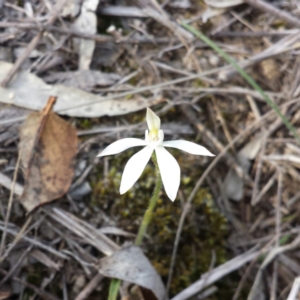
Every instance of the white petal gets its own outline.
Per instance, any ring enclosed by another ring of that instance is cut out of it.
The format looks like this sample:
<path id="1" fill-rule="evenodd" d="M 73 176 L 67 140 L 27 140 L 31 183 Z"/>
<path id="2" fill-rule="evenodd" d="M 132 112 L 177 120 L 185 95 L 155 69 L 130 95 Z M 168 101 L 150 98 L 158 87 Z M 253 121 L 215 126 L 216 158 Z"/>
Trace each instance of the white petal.
<path id="1" fill-rule="evenodd" d="M 146 141 L 140 139 L 132 138 L 124 138 L 126 139 L 122 139 L 115 142 L 106 147 L 101 153 L 96 156 L 98 157 L 116 154 L 121 152 L 129 148 L 139 146 L 144 146 L 146 145 Z"/>
<path id="2" fill-rule="evenodd" d="M 146 119 L 148 126 L 149 130 L 155 129 L 159 130 L 160 128 L 160 124 L 161 122 L 159 117 L 149 108 L 147 108 Z"/>
<path id="3" fill-rule="evenodd" d="M 153 152 L 153 148 L 149 146 L 147 146 L 141 150 L 134 155 L 130 158 L 126 165 L 123 173 L 122 176 L 120 188 L 120 194 L 124 194 L 126 192 L 131 188 L 141 175 Z"/>
<path id="4" fill-rule="evenodd" d="M 164 187 L 167 194 L 169 198 L 173 201 L 175 200 L 178 190 L 180 182 L 180 168 L 176 160 L 164 147 L 160 146 L 158 146 L 155 150 L 156 152 L 157 160 L 161 175 Z"/>
<path id="5" fill-rule="evenodd" d="M 166 147 L 170 147 L 179 149 L 187 152 L 191 154 L 197 155 L 214 156 L 216 156 L 213 154 L 204 147 L 199 145 L 192 142 L 187 141 L 183 140 L 176 140 L 174 141 L 166 141 L 162 143 L 162 146 Z"/>

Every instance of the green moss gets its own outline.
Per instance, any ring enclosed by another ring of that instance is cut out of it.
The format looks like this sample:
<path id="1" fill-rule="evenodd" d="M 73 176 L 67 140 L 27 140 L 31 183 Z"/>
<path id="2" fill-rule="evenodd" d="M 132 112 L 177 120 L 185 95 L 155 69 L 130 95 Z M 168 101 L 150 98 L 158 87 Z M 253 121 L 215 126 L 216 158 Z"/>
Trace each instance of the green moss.
<path id="1" fill-rule="evenodd" d="M 77 127 L 81 129 L 88 129 L 92 128 L 92 123 L 91 119 L 79 119 L 78 124 L 78 126 Z"/>
<path id="2" fill-rule="evenodd" d="M 228 254 L 225 248 L 225 241 L 228 234 L 227 224 L 225 219 L 216 208 L 210 193 L 206 188 L 200 188 L 193 201 L 191 209 L 184 224 L 181 236 L 171 289 L 171 295 L 175 294 L 195 281 L 204 273 L 209 270 L 214 252 L 216 257 L 216 265 L 222 264 L 228 260 Z M 150 162 L 146 167 L 141 177 L 137 182 L 128 192 L 121 196 L 119 194 L 119 189 L 122 172 L 128 159 L 138 150 L 134 149 L 121 154 L 110 159 L 109 173 L 107 178 L 102 178 L 102 166 L 98 165 L 99 171 L 94 183 L 93 204 L 98 206 L 107 212 L 112 218 L 118 222 L 118 227 L 131 232 L 136 233 L 153 191 L 155 180 L 154 166 Z M 168 199 L 164 191 L 162 191 L 156 207 L 152 221 L 148 229 L 147 236 L 144 242 L 147 256 L 165 281 L 168 275 L 177 228 L 182 212 L 182 204 L 178 196 L 174 203 Z M 202 172 L 198 157 L 188 157 L 180 155 L 178 151 L 171 151 L 178 160 L 182 170 L 180 190 L 187 199 Z"/>
<path id="3" fill-rule="evenodd" d="M 193 80 L 192 85 L 193 88 L 207 87 L 207 84 L 205 82 L 200 79 L 195 79 L 197 80 Z"/>

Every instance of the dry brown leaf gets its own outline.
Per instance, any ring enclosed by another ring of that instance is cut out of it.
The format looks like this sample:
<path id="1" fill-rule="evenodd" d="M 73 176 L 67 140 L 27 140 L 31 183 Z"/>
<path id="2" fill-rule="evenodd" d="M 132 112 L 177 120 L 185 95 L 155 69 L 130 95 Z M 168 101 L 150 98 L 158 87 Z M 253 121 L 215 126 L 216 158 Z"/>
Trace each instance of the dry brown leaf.
<path id="1" fill-rule="evenodd" d="M 20 152 L 20 162 L 25 174 L 25 184 L 24 191 L 20 200 L 28 212 L 43 204 L 59 198 L 67 192 L 71 183 L 74 173 L 74 158 L 77 152 L 77 136 L 76 129 L 53 112 L 52 109 L 57 97 L 50 97 L 48 103 L 43 111 L 31 113 L 28 117 L 21 129 L 19 146 Z"/>

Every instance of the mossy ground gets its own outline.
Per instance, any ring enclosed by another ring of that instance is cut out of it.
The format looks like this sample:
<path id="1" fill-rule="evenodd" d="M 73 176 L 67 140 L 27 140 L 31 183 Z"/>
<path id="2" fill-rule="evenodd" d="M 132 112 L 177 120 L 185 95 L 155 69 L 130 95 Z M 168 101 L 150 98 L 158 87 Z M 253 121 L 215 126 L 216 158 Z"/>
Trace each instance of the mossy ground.
<path id="1" fill-rule="evenodd" d="M 227 261 L 229 256 L 225 247 L 225 243 L 228 232 L 226 220 L 217 209 L 210 193 L 207 188 L 200 188 L 193 201 L 191 209 L 185 222 L 181 236 L 173 279 L 171 287 L 171 295 L 175 294 L 195 281 L 204 273 L 209 270 L 213 255 L 216 259 L 215 266 Z M 122 172 L 127 161 L 138 149 L 134 149 L 110 158 L 109 163 L 109 172 L 107 178 L 103 178 L 103 164 L 99 165 L 96 175 L 93 180 L 93 204 L 101 208 L 112 218 L 116 221 L 118 227 L 136 234 L 140 223 L 154 189 L 155 177 L 154 166 L 151 161 L 147 166 L 138 182 L 124 195 L 120 196 L 119 189 Z M 170 201 L 162 190 L 150 225 L 143 246 L 148 257 L 163 279 L 167 279 L 175 237 L 183 207 L 182 199 L 178 196 L 175 202 Z M 185 201 L 195 185 L 204 168 L 201 164 L 201 158 L 188 155 L 183 155 L 179 151 L 171 150 L 173 155 L 177 158 L 182 170 L 180 190 Z"/>

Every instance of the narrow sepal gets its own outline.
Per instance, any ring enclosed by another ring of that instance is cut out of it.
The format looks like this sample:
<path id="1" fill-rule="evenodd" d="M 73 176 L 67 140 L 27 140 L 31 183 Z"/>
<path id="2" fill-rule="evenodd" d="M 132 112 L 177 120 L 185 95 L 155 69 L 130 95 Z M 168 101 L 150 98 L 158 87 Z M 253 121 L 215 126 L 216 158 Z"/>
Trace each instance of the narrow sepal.
<path id="1" fill-rule="evenodd" d="M 159 117 L 149 108 L 147 108 L 146 119 L 148 126 L 148 127 L 150 131 L 154 129 L 159 130 L 161 122 Z"/>
<path id="2" fill-rule="evenodd" d="M 155 150 L 156 152 L 157 160 L 165 191 L 170 199 L 170 200 L 174 201 L 176 197 L 178 190 L 180 182 L 180 168 L 176 160 L 164 147 L 160 146 L 158 146 Z"/>
<path id="3" fill-rule="evenodd" d="M 126 138 L 117 141 L 113 143 L 108 146 L 100 153 L 96 156 L 98 157 L 116 154 L 124 151 L 129 148 L 139 146 L 144 146 L 147 144 L 145 140 L 138 139 L 134 138 Z"/>
<path id="4" fill-rule="evenodd" d="M 153 152 L 153 148 L 149 146 L 147 146 L 141 150 L 131 157 L 127 163 L 124 169 L 122 176 L 120 188 L 120 194 L 124 194 L 126 192 L 131 188 L 141 175 Z"/>
<path id="5" fill-rule="evenodd" d="M 166 147 L 170 147 L 182 150 L 187 152 L 191 154 L 197 155 L 210 156 L 216 156 L 213 154 L 204 147 L 192 142 L 187 141 L 183 140 L 176 140 L 174 141 L 164 141 L 162 144 L 162 146 Z"/>

